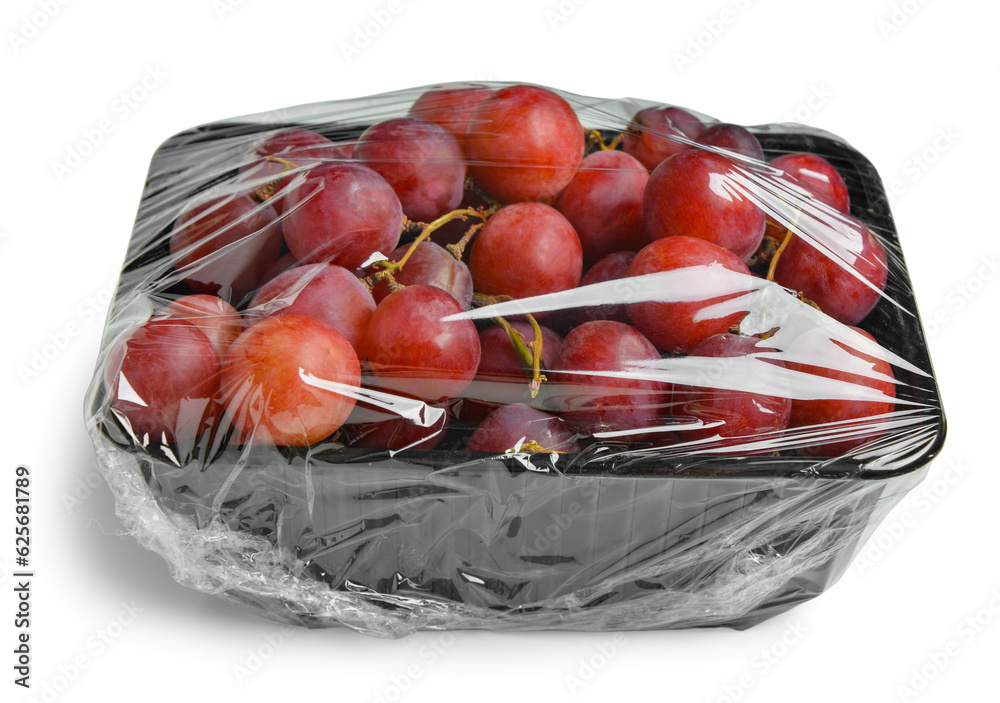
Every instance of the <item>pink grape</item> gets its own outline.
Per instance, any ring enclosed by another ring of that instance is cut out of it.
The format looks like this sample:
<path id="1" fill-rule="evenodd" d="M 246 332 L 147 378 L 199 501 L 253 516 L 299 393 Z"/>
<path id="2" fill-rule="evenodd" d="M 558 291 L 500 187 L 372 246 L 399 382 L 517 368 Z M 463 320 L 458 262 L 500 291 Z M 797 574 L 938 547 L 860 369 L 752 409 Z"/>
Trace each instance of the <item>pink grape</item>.
<path id="1" fill-rule="evenodd" d="M 584 158 L 580 168 L 567 187 L 557 195 L 554 205 L 570 222 L 580 239 L 586 265 L 592 264 L 603 257 L 616 251 L 627 250 L 637 251 L 648 243 L 642 220 L 643 197 L 650 174 L 641 163 L 624 152 L 610 150 L 596 151 Z"/>
<path id="2" fill-rule="evenodd" d="M 257 286 L 264 274 L 280 256 L 282 231 L 274 211 L 270 206 L 256 204 L 248 195 L 228 194 L 188 204 L 174 223 L 169 243 L 175 269 L 183 275 L 186 282 L 198 293 L 213 294 L 235 304 Z"/>
<path id="3" fill-rule="evenodd" d="M 531 85 L 515 85 L 498 90 L 480 103 L 469 119 L 464 146 L 472 175 L 486 191 L 505 202 L 541 200 L 554 196 L 568 184 L 576 172 L 583 157 L 585 139 L 583 129 L 572 108 L 563 98 L 548 90 Z"/>
<path id="4" fill-rule="evenodd" d="M 744 261 L 751 257 L 762 241 L 766 222 L 765 213 L 750 196 L 738 166 L 728 158 L 708 151 L 690 150 L 669 158 L 660 164 L 651 175 L 645 191 L 643 209 L 643 220 L 646 233 L 651 240 L 674 236 L 688 236 L 706 240 L 731 251 Z"/>
<path id="5" fill-rule="evenodd" d="M 399 200 L 389 184 L 376 172 L 362 164 L 346 162 L 328 162 L 308 171 L 304 184 L 288 196 L 283 224 L 285 240 L 292 254 L 303 263 L 332 263 L 351 270 L 359 267 L 375 252 L 392 251 L 397 245 L 402 231 L 403 215 Z"/>
<path id="6" fill-rule="evenodd" d="M 633 327 L 614 321 L 598 320 L 581 324 L 564 338 L 557 361 L 554 365 L 547 388 L 562 417 L 572 428 L 585 433 L 593 433 L 647 428 L 659 424 L 666 397 L 667 386 L 663 382 L 648 378 L 650 371 L 660 360 L 660 355 L 650 341 Z M 636 436 L 626 436 L 626 442 Z"/>
<path id="7" fill-rule="evenodd" d="M 185 320 L 153 318 L 134 330 L 111 348 L 104 366 L 104 380 L 110 406 L 139 441 L 188 442 L 216 424 L 221 410 L 217 398 L 220 381 L 220 358 L 214 345 L 202 331 Z"/>
<path id="8" fill-rule="evenodd" d="M 383 176 L 397 194 L 404 214 L 412 220 L 427 223 L 456 208 L 462 199 L 466 169 L 461 148 L 454 136 L 444 128 L 428 121 L 410 118 L 384 121 L 369 127 L 361 136 L 354 149 L 354 157 Z"/>
<path id="9" fill-rule="evenodd" d="M 500 453 L 514 448 L 519 443 L 533 441 L 544 449 L 574 454 L 580 450 L 575 434 L 556 416 L 525 405 L 505 405 L 493 411 L 479 424 L 469 440 L 466 448 L 470 451 Z"/>
<path id="10" fill-rule="evenodd" d="M 375 307 L 375 302 L 365 286 L 354 274 L 339 266 L 327 264 L 307 264 L 289 270 L 269 282 L 255 294 L 246 312 L 247 321 L 254 323 L 267 316 L 284 315 L 301 315 L 313 318 L 328 325 L 346 338 L 357 351 Z"/>
<path id="11" fill-rule="evenodd" d="M 687 353 L 703 340 L 715 334 L 725 332 L 745 316 L 746 310 L 738 309 L 728 313 L 726 305 L 716 312 L 720 304 L 734 299 L 751 289 L 750 273 L 746 266 L 735 254 L 702 239 L 676 236 L 656 240 L 637 254 L 628 269 L 628 277 L 687 270 L 697 277 L 701 292 L 665 282 L 658 286 L 667 299 L 630 303 L 627 312 L 633 324 L 659 348 L 674 352 Z M 732 273 L 747 277 L 745 287 L 732 277 Z M 658 285 L 651 282 L 645 286 L 652 287 Z"/>
<path id="12" fill-rule="evenodd" d="M 223 364 L 221 388 L 228 418 L 240 443 L 286 446 L 306 446 L 318 443 L 336 431 L 351 413 L 360 383 L 360 365 L 356 354 L 347 339 L 330 327 L 313 318 L 297 315 L 281 315 L 264 319 L 248 328 L 231 346 Z"/>
<path id="13" fill-rule="evenodd" d="M 670 137 L 696 140 L 705 129 L 704 123 L 699 119 L 685 110 L 675 107 L 650 107 L 639 111 L 634 117 L 623 143 L 623 151 L 635 158 L 651 171 L 667 158 L 690 148 L 688 144 L 676 141 Z"/>
<path id="14" fill-rule="evenodd" d="M 444 128 L 453 134 L 460 144 L 464 143 L 466 131 L 470 117 L 481 102 L 496 91 L 483 86 L 473 86 L 468 88 L 433 89 L 424 93 L 414 102 L 409 111 L 409 116 L 432 122 Z"/>
<path id="15" fill-rule="evenodd" d="M 447 317 L 463 312 L 461 305 L 447 293 L 433 286 L 419 284 L 409 286 L 388 296 L 377 307 L 369 323 L 362 349 L 380 386 L 409 396 L 433 402 L 458 396 L 471 382 L 479 363 L 481 352 L 475 325 L 469 320 L 444 321 Z"/>
<path id="16" fill-rule="evenodd" d="M 185 320 L 201 330 L 210 339 L 221 359 L 231 343 L 237 338 L 244 328 L 244 321 L 239 312 L 231 305 L 217 296 L 202 294 L 181 296 L 167 305 L 156 317 L 160 318 Z"/>
<path id="17" fill-rule="evenodd" d="M 525 298 L 569 289 L 578 286 L 582 273 L 582 250 L 578 236 L 567 219 L 552 207 L 539 203 L 519 203 L 504 207 L 489 219 L 473 243 L 469 266 L 477 291 L 491 295 L 507 295 L 517 298 Z"/>

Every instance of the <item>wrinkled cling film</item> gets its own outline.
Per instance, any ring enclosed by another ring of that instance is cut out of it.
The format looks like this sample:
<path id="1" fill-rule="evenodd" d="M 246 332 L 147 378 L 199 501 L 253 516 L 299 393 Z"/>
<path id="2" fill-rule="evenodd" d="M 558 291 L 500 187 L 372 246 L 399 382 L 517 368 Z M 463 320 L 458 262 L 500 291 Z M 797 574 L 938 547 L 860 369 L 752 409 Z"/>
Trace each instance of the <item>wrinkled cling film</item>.
<path id="1" fill-rule="evenodd" d="M 755 204 L 770 220 L 745 274 L 717 262 L 623 276 L 519 298 L 477 295 L 438 319 L 442 324 L 473 326 L 480 338 L 501 320 L 512 330 L 481 343 L 481 355 L 506 345 L 520 349 L 523 379 L 481 373 L 447 398 L 426 399 L 407 391 L 429 381 L 419 365 L 379 376 L 361 351 L 357 382 L 302 365 L 292 382 L 343 399 L 350 414 L 327 437 L 299 445 L 276 443 L 261 415 L 269 400 L 247 385 L 203 393 L 192 392 L 167 409 L 143 392 L 145 371 L 163 357 L 137 356 L 169 317 L 202 325 L 205 313 L 170 307 L 211 284 L 218 338 L 183 328 L 171 356 L 214 347 L 221 379 L 236 338 L 300 300 L 349 316 L 352 306 L 321 288 L 337 256 L 304 264 L 287 251 L 296 211 L 323 197 L 312 170 L 333 162 L 359 163 L 355 146 L 367 128 L 411 114 L 416 100 L 436 86 L 346 101 L 313 104 L 208 124 L 171 137 L 155 152 L 86 404 L 86 423 L 124 528 L 143 546 L 162 555 L 178 583 L 234 601 L 270 619 L 312 627 L 346 626 L 367 634 L 395 638 L 423 629 L 654 629 L 717 626 L 747 628 L 818 595 L 835 583 L 885 514 L 922 478 L 944 439 L 944 417 L 902 252 L 878 173 L 864 157 L 834 135 L 791 123 L 752 127 L 764 160 L 701 142 L 687 133 L 644 126 L 636 115 L 666 106 L 631 99 L 607 100 L 561 93 L 585 133 L 587 156 L 602 150 L 630 151 L 629 141 L 656 137 L 680 152 L 714 152 L 729 165 L 708 183 L 716 197 Z M 691 324 L 734 319 L 721 333 L 747 338 L 751 352 L 728 357 L 671 348 L 651 330 L 652 352 L 605 369 L 575 368 L 550 347 L 533 369 L 527 321 L 549 328 L 557 341 L 594 320 L 641 329 L 683 308 L 694 310 Z M 773 161 L 798 152 L 822 157 L 838 171 L 850 195 L 849 212 L 826 203 Z M 486 417 L 513 404 L 537 413 L 521 438 L 491 452 L 470 448 L 471 438 Z M 844 296 L 812 300 L 805 292 L 826 270 L 874 293 L 875 307 L 856 324 L 837 320 Z M 509 206 L 467 177 L 460 207 L 479 211 L 456 224 L 471 237 Z M 327 137 L 307 158 L 261 159 L 262 141 L 292 127 Z M 793 420 L 761 431 L 738 431 L 729 398 L 751 399 L 765 413 L 780 398 Z M 642 423 L 582 422 L 592 400 L 612 396 L 640 406 Z M 372 285 L 378 261 L 399 260 L 390 247 L 375 247 L 343 269 Z M 863 416 L 793 422 L 837 402 L 881 409 Z M 554 417 L 570 452 L 534 440 L 540 412 Z M 397 244 L 405 248 L 427 225 L 407 216 Z M 261 294 L 270 280 L 313 266 L 273 296 Z M 464 141 L 462 157 L 467 176 L 484 163 Z M 465 140 L 492 134 L 490 123 L 472 119 Z M 220 226 L 234 199 L 249 205 Z M 211 228 L 207 240 L 179 235 Z M 873 256 L 866 229 L 885 253 Z M 706 127 L 719 121 L 687 112 Z M 482 90 L 504 90 L 510 84 L 486 83 Z M 513 157 L 504 168 L 532 166 Z M 799 259 L 806 274 L 787 273 Z M 190 379 L 203 372 L 191 358 Z"/>

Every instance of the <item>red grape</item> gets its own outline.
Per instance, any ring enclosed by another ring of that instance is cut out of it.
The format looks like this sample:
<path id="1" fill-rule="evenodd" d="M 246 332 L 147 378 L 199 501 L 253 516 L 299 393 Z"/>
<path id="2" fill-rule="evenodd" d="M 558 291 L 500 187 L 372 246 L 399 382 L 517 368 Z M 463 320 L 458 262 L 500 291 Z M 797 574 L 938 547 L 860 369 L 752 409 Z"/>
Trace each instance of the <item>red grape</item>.
<path id="1" fill-rule="evenodd" d="M 628 278 L 658 273 L 657 282 L 635 283 L 639 287 L 631 294 L 633 298 L 655 293 L 654 299 L 628 304 L 628 312 L 633 324 L 659 348 L 686 354 L 707 337 L 724 332 L 741 320 L 746 311 L 737 298 L 750 291 L 752 281 L 746 265 L 732 253 L 702 239 L 676 236 L 654 241 L 637 254 L 628 269 Z"/>
<path id="2" fill-rule="evenodd" d="M 344 336 L 357 351 L 370 318 L 375 308 L 375 303 L 364 284 L 353 274 L 340 266 L 325 264 L 308 264 L 291 269 L 271 280 L 255 294 L 246 312 L 247 321 L 254 323 L 266 316 L 283 315 L 302 315 L 316 319 L 326 324 Z"/>
<path id="3" fill-rule="evenodd" d="M 359 267 L 376 251 L 391 251 L 398 244 L 403 222 L 403 215 L 399 201 L 391 186 L 376 172 L 361 164 L 346 162 L 328 162 L 309 170 L 303 185 L 288 196 L 283 224 L 285 240 L 293 255 L 304 263 L 334 263 L 350 270 Z"/>
<path id="4" fill-rule="evenodd" d="M 354 157 L 383 176 L 397 194 L 404 214 L 412 220 L 429 222 L 456 208 L 462 199 L 466 169 L 460 144 L 451 133 L 434 123 L 416 119 L 397 119 L 381 122 L 368 128 L 361 136 L 354 149 Z"/>
<path id="5" fill-rule="evenodd" d="M 599 320 L 581 324 L 565 337 L 546 386 L 563 419 L 577 431 L 592 433 L 647 428 L 658 424 L 665 401 L 666 383 L 648 378 L 650 369 L 662 359 L 654 346 L 637 329 L 618 322 Z M 638 438 L 633 434 L 626 439 Z"/>
<path id="6" fill-rule="evenodd" d="M 440 246 L 430 241 L 424 241 L 419 244 L 402 269 L 394 274 L 394 280 L 405 286 L 416 284 L 432 285 L 445 291 L 455 298 L 464 309 L 470 309 L 473 295 L 473 279 L 468 267 Z M 388 282 L 380 281 L 373 287 L 372 294 L 377 304 L 390 294 Z M 404 245 L 391 252 L 388 257 L 389 261 L 398 262 L 406 253 L 411 245 Z M 371 267 L 372 272 L 378 267 Z"/>
<path id="7" fill-rule="evenodd" d="M 436 448 L 445 437 L 450 423 L 450 416 L 446 407 L 434 406 L 426 406 L 419 412 L 419 422 L 408 416 L 402 416 L 380 408 L 376 408 L 360 400 L 343 426 L 350 432 L 350 445 L 356 447 L 397 451 L 407 449 L 431 450 Z M 414 403 L 423 405 L 422 401 L 411 401 Z"/>
<path id="8" fill-rule="evenodd" d="M 764 153 L 759 141 L 750 131 L 741 126 L 725 123 L 720 123 L 707 128 L 696 140 L 701 144 L 731 151 L 759 161 L 763 161 Z"/>
<path id="9" fill-rule="evenodd" d="M 686 111 L 676 107 L 650 107 L 639 111 L 634 117 L 623 143 L 624 152 L 634 157 L 651 172 L 665 159 L 690 148 L 690 145 L 674 139 L 696 140 L 705 129 L 705 125 L 696 117 Z"/>
<path id="10" fill-rule="evenodd" d="M 255 150 L 255 154 L 262 157 L 271 156 L 279 156 L 291 160 L 295 157 L 312 160 L 335 159 L 343 159 L 350 158 L 349 151 L 342 145 L 335 144 L 325 137 L 315 132 L 299 128 L 288 128 L 271 133 L 259 143 Z"/>
<path id="11" fill-rule="evenodd" d="M 577 287 L 582 274 L 582 251 L 579 238 L 568 220 L 552 207 L 539 203 L 520 203 L 504 207 L 489 219 L 477 236 L 473 245 L 469 265 L 477 292 L 493 295 L 508 295 L 518 299 L 550 293 Z"/>
<path id="12" fill-rule="evenodd" d="M 432 122 L 446 129 L 454 135 L 461 145 L 465 139 L 465 135 L 470 116 L 482 101 L 494 93 L 493 89 L 480 86 L 473 86 L 464 88 L 434 89 L 427 91 L 416 100 L 409 110 L 409 116 Z"/>
<path id="13" fill-rule="evenodd" d="M 571 223 L 579 237 L 583 251 L 585 264 L 590 265 L 610 253 L 623 250 L 637 251 L 648 243 L 642 220 L 643 195 L 649 178 L 648 172 L 636 159 L 620 151 L 601 150 L 584 157 L 580 168 L 567 187 L 559 193 L 554 205 Z"/>
<path id="14" fill-rule="evenodd" d="M 210 340 L 221 358 L 231 343 L 237 338 L 244 328 L 244 322 L 239 312 L 227 302 L 213 295 L 197 294 L 181 297 L 167 305 L 156 317 L 168 319 L 182 319 L 192 324 L 202 331 Z"/>
<path id="15" fill-rule="evenodd" d="M 535 86 L 517 85 L 501 89 L 481 102 L 469 119 L 464 147 L 469 160 L 471 173 L 483 188 L 495 197 L 507 202 L 545 199 L 554 196 L 570 182 L 582 160 L 585 140 L 583 130 L 572 108 L 564 99 L 552 92 Z"/>
<path id="16" fill-rule="evenodd" d="M 248 328 L 231 346 L 223 364 L 221 389 L 227 406 L 226 412 L 240 443 L 271 444 L 281 446 L 307 446 L 325 439 L 340 427 L 352 410 L 360 382 L 360 365 L 356 354 L 347 339 L 330 327 L 313 318 L 297 315 L 282 315 L 264 319 Z"/>
<path id="17" fill-rule="evenodd" d="M 473 378 L 480 359 L 479 338 L 474 324 L 470 320 L 443 321 L 446 317 L 463 312 L 461 305 L 450 295 L 436 287 L 418 284 L 409 286 L 388 296 L 377 307 L 370 321 L 363 345 L 364 354 L 380 385 L 416 398 L 433 401 L 454 397 L 463 391 Z"/>
<path id="18" fill-rule="evenodd" d="M 624 279 L 628 276 L 628 269 L 636 254 L 631 251 L 619 251 L 607 255 L 594 264 L 581 280 L 580 288 L 608 281 Z M 624 304 L 605 304 L 593 306 L 580 306 L 573 311 L 580 323 L 592 320 L 602 319 L 613 320 L 630 325 L 627 309 Z"/>
<path id="19" fill-rule="evenodd" d="M 469 451 L 500 453 L 513 449 L 519 444 L 525 444 L 532 441 L 544 449 L 574 454 L 580 450 L 574 433 L 566 427 L 562 420 L 558 417 L 524 405 L 505 405 L 492 412 L 481 422 L 472 435 L 467 445 Z"/>
<path id="20" fill-rule="evenodd" d="M 282 231 L 271 206 L 256 204 L 249 196 L 241 194 L 228 194 L 188 204 L 174 223 L 169 244 L 175 267 L 184 277 L 185 281 L 197 292 L 217 295 L 225 300 L 236 303 L 257 286 L 264 274 L 280 256 Z"/>
<path id="21" fill-rule="evenodd" d="M 278 181 L 276 188 L 268 199 L 268 204 L 272 206 L 279 215 L 283 213 L 286 192 L 282 192 L 291 184 L 293 178 L 281 176 L 290 168 L 280 161 L 267 159 L 268 156 L 278 157 L 297 166 L 312 166 L 323 160 L 334 159 L 349 159 L 351 155 L 349 149 L 341 145 L 337 145 L 316 132 L 298 128 L 288 128 L 270 134 L 257 144 L 254 154 L 260 158 L 241 170 L 244 178 L 251 177 L 256 180 L 273 179 Z"/>
<path id="22" fill-rule="evenodd" d="M 710 151 L 689 150 L 667 159 L 653 171 L 645 191 L 643 215 L 645 231 L 651 240 L 673 236 L 688 236 L 706 240 L 731 251 L 744 261 L 749 259 L 762 241 L 766 219 L 765 213 L 749 195 L 746 179 L 732 160 Z"/>
<path id="23" fill-rule="evenodd" d="M 217 401 L 220 379 L 220 358 L 213 344 L 203 332 L 187 321 L 176 319 L 151 319 L 113 346 L 105 363 L 104 378 L 111 408 L 138 441 L 186 442 L 193 439 L 217 422 L 221 409 Z"/>
<path id="24" fill-rule="evenodd" d="M 286 252 L 279 257 L 268 269 L 261 278 L 262 283 L 268 282 L 275 278 L 279 275 L 301 264 L 290 252 Z"/>
<path id="25" fill-rule="evenodd" d="M 698 357 L 714 359 L 705 363 L 698 373 L 705 379 L 701 387 L 679 386 L 674 387 L 674 402 L 681 406 L 674 409 L 675 414 L 692 417 L 708 425 L 701 429 L 678 431 L 684 440 L 702 440 L 715 437 L 723 438 L 722 446 L 733 445 L 758 439 L 768 443 L 778 439 L 789 422 L 792 402 L 777 384 L 771 393 L 762 393 L 749 390 L 752 385 L 747 379 L 768 378 L 758 364 L 767 364 L 784 368 L 784 364 L 777 358 L 757 358 L 762 354 L 776 355 L 775 351 L 759 339 L 724 333 L 707 338 L 692 349 L 690 359 Z M 760 450 L 746 453 L 770 453 L 774 447 L 767 447 Z"/>
<path id="26" fill-rule="evenodd" d="M 793 234 L 780 254 L 774 270 L 774 282 L 802 293 L 804 297 L 816 303 L 822 311 L 844 324 L 853 325 L 864 319 L 876 305 L 887 283 L 888 269 L 885 250 L 879 240 L 866 225 L 852 218 L 845 218 L 821 222 L 815 219 L 808 232 L 808 239 L 801 234 Z"/>
<path id="27" fill-rule="evenodd" d="M 808 153 L 791 153 L 775 158 L 770 162 L 771 166 L 782 170 L 817 199 L 835 209 L 846 214 L 850 212 L 850 200 L 846 184 L 843 178 L 831 164 L 821 157 Z"/>
<path id="28" fill-rule="evenodd" d="M 824 431 L 829 440 L 818 439 L 796 450 L 802 455 L 833 457 L 848 455 L 852 450 L 883 435 L 886 430 L 884 416 L 894 412 L 896 394 L 893 374 L 889 362 L 882 357 L 870 355 L 820 332 L 799 340 L 789 354 L 799 359 L 809 359 L 808 363 L 786 361 L 786 367 L 812 375 L 816 380 L 798 383 L 796 387 L 807 397 L 793 399 L 789 427 L 808 428 L 813 432 Z M 851 385 L 826 390 L 824 379 Z M 868 333 L 856 328 L 850 328 L 874 343 L 874 338 Z"/>

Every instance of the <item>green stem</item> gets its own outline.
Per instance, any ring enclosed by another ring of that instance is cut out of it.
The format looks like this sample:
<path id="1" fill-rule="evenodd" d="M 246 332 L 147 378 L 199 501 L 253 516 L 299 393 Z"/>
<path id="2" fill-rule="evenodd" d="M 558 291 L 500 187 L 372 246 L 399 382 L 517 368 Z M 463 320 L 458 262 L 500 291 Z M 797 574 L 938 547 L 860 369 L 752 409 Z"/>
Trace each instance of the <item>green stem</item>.
<path id="1" fill-rule="evenodd" d="M 529 313 L 524 313 L 534 333 L 534 341 L 529 344 L 522 335 L 509 324 L 503 317 L 497 316 L 493 318 L 505 331 L 519 360 L 526 371 L 530 368 L 530 390 L 532 399 L 537 397 L 541 387 L 541 383 L 547 380 L 546 376 L 541 373 L 541 363 L 543 351 L 543 339 L 540 327 L 534 316 Z M 515 299 L 510 296 L 504 295 L 488 296 L 477 292 L 473 298 L 473 304 L 482 307 Z"/>

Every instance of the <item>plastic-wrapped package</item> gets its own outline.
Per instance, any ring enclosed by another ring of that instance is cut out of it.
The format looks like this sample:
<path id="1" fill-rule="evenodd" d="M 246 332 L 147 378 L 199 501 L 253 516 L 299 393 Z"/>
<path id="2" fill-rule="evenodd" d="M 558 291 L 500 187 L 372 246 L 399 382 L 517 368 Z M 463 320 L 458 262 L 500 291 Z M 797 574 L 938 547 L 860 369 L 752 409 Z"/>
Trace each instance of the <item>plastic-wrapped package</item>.
<path id="1" fill-rule="evenodd" d="M 492 84 L 423 88 L 344 102 L 320 103 L 205 125 L 169 138 L 154 155 L 86 406 L 86 421 L 123 525 L 142 545 L 164 556 L 177 582 L 236 601 L 271 619 L 314 627 L 341 625 L 384 637 L 444 628 L 613 630 L 752 625 L 818 595 L 837 580 L 878 522 L 923 476 L 944 440 L 944 417 L 900 246 L 877 171 L 862 155 L 831 134 L 791 124 L 742 128 L 674 107 L 640 101 L 587 98 L 533 86 Z"/>

